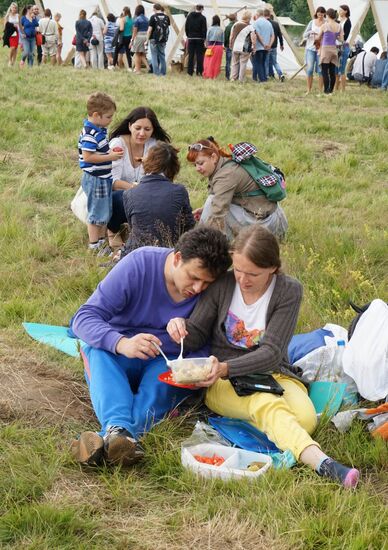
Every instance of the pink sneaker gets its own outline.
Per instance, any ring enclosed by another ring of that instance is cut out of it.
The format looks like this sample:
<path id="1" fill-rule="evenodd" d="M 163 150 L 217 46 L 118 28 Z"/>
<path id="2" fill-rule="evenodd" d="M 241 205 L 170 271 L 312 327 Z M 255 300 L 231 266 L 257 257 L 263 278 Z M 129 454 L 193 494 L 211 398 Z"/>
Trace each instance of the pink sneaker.
<path id="1" fill-rule="evenodd" d="M 21 60 L 19 64 L 20 68 L 23 68 L 25 64 L 25 61 L 23 60 Z"/>

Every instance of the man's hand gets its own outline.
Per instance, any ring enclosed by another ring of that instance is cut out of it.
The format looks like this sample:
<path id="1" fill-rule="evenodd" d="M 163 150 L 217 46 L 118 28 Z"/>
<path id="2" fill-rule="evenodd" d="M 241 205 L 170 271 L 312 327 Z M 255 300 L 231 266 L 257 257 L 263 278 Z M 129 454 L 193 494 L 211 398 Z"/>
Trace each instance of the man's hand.
<path id="1" fill-rule="evenodd" d="M 226 362 L 219 362 L 215 356 L 210 356 L 212 364 L 211 372 L 210 373 L 205 381 L 195 384 L 196 386 L 201 387 L 209 387 L 215 383 L 219 378 L 227 377 L 229 371 L 228 366 Z"/>
<path id="2" fill-rule="evenodd" d="M 146 360 L 153 358 L 160 354 L 152 342 L 154 342 L 160 346 L 163 344 L 155 335 L 145 333 L 141 333 L 131 338 L 123 337 L 119 340 L 116 346 L 116 353 L 131 358 L 136 358 Z"/>
<path id="3" fill-rule="evenodd" d="M 172 340 L 179 344 L 181 340 L 181 338 L 185 338 L 188 334 L 186 327 L 185 318 L 172 318 L 168 323 L 166 327 L 167 332 L 170 336 Z"/>

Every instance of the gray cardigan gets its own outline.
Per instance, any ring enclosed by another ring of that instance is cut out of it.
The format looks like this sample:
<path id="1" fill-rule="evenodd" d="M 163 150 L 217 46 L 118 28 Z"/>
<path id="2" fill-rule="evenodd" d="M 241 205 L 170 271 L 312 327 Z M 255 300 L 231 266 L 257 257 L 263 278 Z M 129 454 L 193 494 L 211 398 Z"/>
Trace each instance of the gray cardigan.
<path id="1" fill-rule="evenodd" d="M 243 349 L 232 344 L 226 338 L 224 323 L 230 306 L 236 282 L 232 270 L 210 285 L 201 296 L 191 316 L 187 321 L 187 328 L 188 334 L 184 342 L 185 349 L 195 350 L 204 346 L 207 341 L 211 340 L 211 352 L 222 362 L 226 361 L 229 368 L 229 377 L 254 373 L 282 373 L 292 377 L 300 373 L 300 369 L 289 365 L 287 350 L 289 342 L 294 332 L 303 293 L 302 285 L 296 280 L 283 274 L 277 275 L 275 286 L 268 307 L 265 333 L 259 345 L 252 349 Z"/>

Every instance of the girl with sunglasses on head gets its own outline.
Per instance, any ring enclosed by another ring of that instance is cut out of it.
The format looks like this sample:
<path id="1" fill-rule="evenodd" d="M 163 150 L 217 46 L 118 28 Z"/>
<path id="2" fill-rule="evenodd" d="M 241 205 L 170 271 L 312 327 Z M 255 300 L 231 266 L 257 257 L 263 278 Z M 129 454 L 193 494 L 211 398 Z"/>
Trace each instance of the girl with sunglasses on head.
<path id="1" fill-rule="evenodd" d="M 209 182 L 208 187 L 209 195 L 203 207 L 194 211 L 195 217 L 224 232 L 231 241 L 243 226 L 259 223 L 265 227 L 280 239 L 284 238 L 288 225 L 286 217 L 281 207 L 275 202 L 270 201 L 263 195 L 252 195 L 258 188 L 254 179 L 239 165 L 231 160 L 232 155 L 220 147 L 212 138 L 200 140 L 189 146 L 187 160 L 195 166 L 197 172 L 202 176 L 207 177 Z"/>

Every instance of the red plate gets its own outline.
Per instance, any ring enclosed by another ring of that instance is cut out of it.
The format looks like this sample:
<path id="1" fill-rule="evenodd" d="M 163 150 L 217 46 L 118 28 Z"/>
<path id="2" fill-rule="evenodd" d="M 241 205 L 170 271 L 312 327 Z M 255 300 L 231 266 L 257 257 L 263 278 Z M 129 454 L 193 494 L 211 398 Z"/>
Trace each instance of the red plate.
<path id="1" fill-rule="evenodd" d="M 160 381 L 172 386 L 181 388 L 192 389 L 197 390 L 195 389 L 200 389 L 200 388 L 194 385 L 187 385 L 181 384 L 174 382 L 173 378 L 172 377 L 171 371 L 167 371 L 162 373 L 157 376 Z"/>

